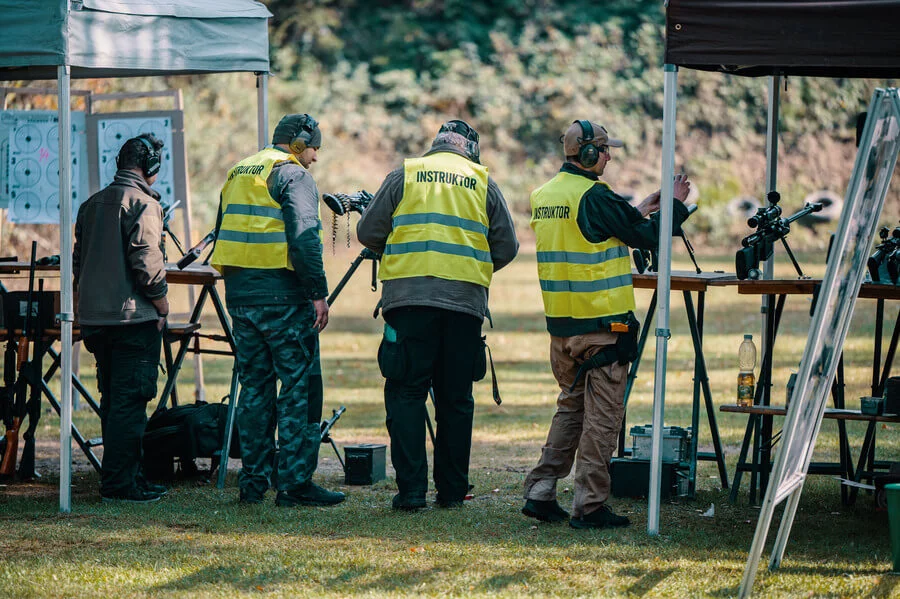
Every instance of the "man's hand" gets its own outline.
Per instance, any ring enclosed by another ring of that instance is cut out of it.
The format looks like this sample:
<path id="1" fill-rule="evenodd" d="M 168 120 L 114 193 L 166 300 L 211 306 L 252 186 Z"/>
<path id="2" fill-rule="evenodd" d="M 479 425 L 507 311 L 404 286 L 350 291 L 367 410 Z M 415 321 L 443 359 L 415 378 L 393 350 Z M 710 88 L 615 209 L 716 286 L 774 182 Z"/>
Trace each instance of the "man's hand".
<path id="1" fill-rule="evenodd" d="M 673 194 L 674 198 L 684 203 L 690 192 L 691 188 L 691 184 L 688 180 L 688 176 L 685 174 L 680 174 L 675 176 L 674 187 Z"/>
<path id="2" fill-rule="evenodd" d="M 163 297 L 152 300 L 151 301 L 155 308 L 158 314 L 157 327 L 158 331 L 162 331 L 165 327 L 167 317 L 170 309 L 167 297 L 163 296 Z"/>
<path id="3" fill-rule="evenodd" d="M 328 325 L 328 319 L 329 307 L 325 298 L 313 300 L 313 304 L 316 314 L 316 319 L 313 325 L 314 329 L 320 332 Z"/>
<path id="4" fill-rule="evenodd" d="M 660 191 L 656 191 L 645 198 L 637 207 L 642 216 L 646 217 L 650 214 L 659 210 L 660 202 Z"/>

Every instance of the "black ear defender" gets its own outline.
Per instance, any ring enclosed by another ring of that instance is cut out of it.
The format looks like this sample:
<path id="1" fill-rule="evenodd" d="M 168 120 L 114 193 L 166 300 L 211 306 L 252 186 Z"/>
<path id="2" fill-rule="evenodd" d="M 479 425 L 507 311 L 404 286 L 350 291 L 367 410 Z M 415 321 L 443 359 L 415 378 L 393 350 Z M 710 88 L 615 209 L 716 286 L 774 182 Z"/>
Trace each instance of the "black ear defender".
<path id="1" fill-rule="evenodd" d="M 463 120 L 455 119 L 443 124 L 440 129 L 441 132 L 451 132 L 456 133 L 464 137 L 467 141 L 467 150 L 469 157 L 475 162 L 480 164 L 480 160 L 479 135 L 476 130 Z"/>
<path id="2" fill-rule="evenodd" d="M 148 178 L 154 176 L 160 171 L 161 165 L 161 156 L 159 151 L 148 138 L 148 134 L 143 134 L 133 139 L 138 141 L 144 146 L 147 151 L 141 161 L 140 167 L 144 176 Z M 117 154 L 116 161 L 117 168 L 121 168 L 119 157 Z"/>
<path id="3" fill-rule="evenodd" d="M 306 150 L 318 125 L 317 121 L 308 114 L 302 114 L 297 123 L 297 130 L 289 144 L 291 152 L 295 154 L 299 154 Z"/>
<path id="4" fill-rule="evenodd" d="M 582 130 L 582 136 L 579 141 L 580 145 L 578 156 L 579 163 L 588 168 L 593 167 L 599 160 L 599 148 L 591 142 L 594 140 L 593 127 L 588 120 L 577 120 Z"/>
<path id="5" fill-rule="evenodd" d="M 160 153 L 147 137 L 143 136 L 140 136 L 136 138 L 144 145 L 147 150 L 147 152 L 142 162 L 141 167 L 144 174 L 147 178 L 154 176 L 160 171 L 161 165 L 161 158 Z"/>

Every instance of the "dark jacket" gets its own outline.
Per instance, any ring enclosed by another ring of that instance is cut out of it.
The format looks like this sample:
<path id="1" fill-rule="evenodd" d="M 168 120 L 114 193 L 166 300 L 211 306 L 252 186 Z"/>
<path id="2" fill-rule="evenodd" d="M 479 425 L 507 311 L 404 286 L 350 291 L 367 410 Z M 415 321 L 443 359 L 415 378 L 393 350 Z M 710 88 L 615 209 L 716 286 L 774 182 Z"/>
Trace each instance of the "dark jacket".
<path id="1" fill-rule="evenodd" d="M 488 289 L 473 283 L 430 277 L 411 277 L 384 281 L 382 289 L 382 307 L 385 312 L 402 306 L 428 306 L 460 312 L 483 318 L 488 311 Z M 388 174 L 374 198 L 361 217 L 357 226 L 357 236 L 361 244 L 379 254 L 383 253 L 388 237 L 392 230 L 392 217 L 403 196 L 404 180 L 404 168 L 400 167 Z M 488 239 L 494 272 L 498 271 L 512 261 L 518 251 L 519 246 L 512 219 L 502 193 L 494 180 L 489 177 L 487 193 L 487 213 L 489 221 Z M 452 145 L 439 145 L 431 149 L 426 155 L 438 152 L 448 152 L 465 155 Z"/>
<path id="2" fill-rule="evenodd" d="M 109 186 L 90 197 L 79 209 L 76 222 L 73 258 L 74 286 L 78 299 L 76 308 L 79 325 L 102 326 L 133 324 L 155 320 L 159 317 L 151 301 L 166 296 L 167 286 L 162 241 L 163 213 L 158 194 L 149 187 L 141 176 L 131 171 L 119 170 Z"/>

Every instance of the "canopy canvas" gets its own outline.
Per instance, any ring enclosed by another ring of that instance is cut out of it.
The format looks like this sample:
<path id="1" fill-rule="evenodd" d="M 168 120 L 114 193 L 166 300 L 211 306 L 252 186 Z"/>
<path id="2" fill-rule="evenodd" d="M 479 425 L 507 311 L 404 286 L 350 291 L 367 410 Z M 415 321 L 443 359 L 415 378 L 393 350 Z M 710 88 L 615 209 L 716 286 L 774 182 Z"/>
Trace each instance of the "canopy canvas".
<path id="1" fill-rule="evenodd" d="M 900 30 L 897 26 L 900 13 L 900 0 L 779 1 L 712 0 L 669 0 L 666 14 L 666 38 L 665 63 L 687 68 L 731 73 L 750 76 L 773 75 L 792 75 L 869 78 L 890 78 L 900 76 Z"/>
<path id="2" fill-rule="evenodd" d="M 897 0 L 857 0 L 819 1 L 669 0 L 666 4 L 666 38 L 664 76 L 664 104 L 659 281 L 658 279 L 657 358 L 653 411 L 654 434 L 647 532 L 658 535 L 661 433 L 663 417 L 671 264 L 670 252 L 674 162 L 677 71 L 679 67 L 751 76 L 769 76 L 769 87 L 766 148 L 766 192 L 777 189 L 778 107 L 782 75 L 869 78 L 900 78 L 900 34 L 896 27 L 900 4 Z M 749 596 L 775 504 L 778 480 L 770 483 L 739 593 L 741 597 Z M 798 485 L 790 496 L 770 565 L 778 567 L 802 487 Z M 870 247 L 875 228 L 871 227 L 868 235 L 857 236 L 855 245 Z M 810 330 L 811 337 L 821 331 L 824 325 L 817 312 Z M 822 288 L 829 288 L 837 270 L 830 264 Z M 799 404 L 812 405 L 807 397 L 798 399 L 796 391 L 790 406 L 796 411 Z M 847 243 L 833 262 L 844 261 L 851 248 Z M 844 214 L 837 235 L 842 238 L 849 225 Z M 808 346 L 803 355 L 802 367 L 813 359 Z M 819 427 L 815 422 L 805 428 L 813 431 L 812 444 Z M 820 305 L 832 301 L 834 297 L 819 298 Z M 892 138 L 886 134 L 878 143 L 889 143 Z M 846 306 L 852 312 L 853 293 Z M 882 169 L 888 173 L 893 170 L 893 163 Z"/>
<path id="3" fill-rule="evenodd" d="M 0 0 L 0 12 L 5 20 L 0 37 L 0 80 L 55 79 L 57 66 L 69 64 L 73 78 L 123 77 L 235 71 L 252 72 L 268 72 L 268 10 L 261 4 L 248 0 L 183 0 L 168 3 L 133 0 L 87 0 L 70 2 L 66 0 L 41 0 L 29 2 Z"/>
<path id="4" fill-rule="evenodd" d="M 59 139 L 60 156 L 71 146 L 71 78 L 99 78 L 227 72 L 256 72 L 257 78 L 259 145 L 264 145 L 267 135 L 267 79 L 269 67 L 268 19 L 271 15 L 265 6 L 253 0 L 186 0 L 155 2 L 147 0 L 0 0 L 0 80 L 56 79 L 58 86 Z M 61 372 L 60 465 L 60 511 L 71 511 L 71 451 L 72 385 L 64 383 L 72 379 L 72 240 L 73 224 L 71 203 L 62 202 L 60 206 Z M 59 179 L 59 197 L 71 197 L 71 164 L 60 160 Z"/>

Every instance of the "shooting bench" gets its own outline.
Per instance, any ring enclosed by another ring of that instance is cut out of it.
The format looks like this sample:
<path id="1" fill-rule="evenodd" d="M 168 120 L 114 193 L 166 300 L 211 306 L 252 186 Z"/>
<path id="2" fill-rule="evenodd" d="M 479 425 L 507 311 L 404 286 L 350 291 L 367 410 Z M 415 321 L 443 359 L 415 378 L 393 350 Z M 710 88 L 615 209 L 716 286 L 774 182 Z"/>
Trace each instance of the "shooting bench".
<path id="1" fill-rule="evenodd" d="M 702 344 L 705 295 L 710 285 L 736 280 L 734 276 L 724 273 L 699 273 L 688 271 L 672 271 L 670 281 L 672 291 L 683 291 L 684 304 L 692 339 L 695 356 L 694 367 L 694 382 L 691 425 L 693 433 L 688 459 L 689 468 L 688 497 L 694 497 L 696 485 L 696 466 L 698 460 L 709 460 L 717 463 L 722 488 L 727 489 L 729 485 L 726 467 L 711 394 Z M 657 303 L 657 274 L 653 272 L 640 273 L 632 272 L 632 280 L 634 289 L 653 289 L 653 294 L 643 324 L 638 344 L 638 356 L 631 364 L 628 375 L 624 401 L 626 407 L 633 388 Z M 702 393 L 714 452 L 698 452 L 700 398 Z M 626 418 L 623 417 L 623 426 L 619 433 L 618 456 L 625 457 L 625 444 Z M 695 313 L 692 293 L 697 293 L 697 309 Z"/>
<path id="2" fill-rule="evenodd" d="M 765 492 L 772 463 L 772 447 L 779 435 L 772 435 L 773 416 L 784 416 L 786 409 L 771 406 L 771 394 L 774 346 L 787 295 L 814 296 L 820 279 L 801 279 L 745 280 L 728 283 L 737 286 L 739 294 L 765 296 L 766 333 L 762 344 L 762 359 L 753 406 L 724 405 L 719 408 L 723 412 L 748 414 L 748 419 L 729 498 L 733 503 L 736 499 L 743 472 L 750 472 L 750 503 L 756 503 L 758 486 L 760 499 Z M 837 421 L 840 462 L 831 464 L 810 464 L 810 474 L 835 474 L 857 483 L 864 477 L 871 478 L 871 472 L 875 467 L 875 422 L 900 422 L 900 417 L 885 415 L 876 417 L 845 409 L 843 356 L 841 357 L 832 386 L 833 409 L 826 409 L 825 417 Z M 885 300 L 900 300 L 900 287 L 888 284 L 865 283 L 860 287 L 858 298 L 877 300 L 872 369 L 871 396 L 883 396 L 900 335 L 900 311 L 896 319 L 888 349 L 883 361 L 882 356 L 884 314 Z M 846 422 L 855 420 L 870 421 L 857 467 L 853 468 L 846 428 Z M 850 506 L 855 500 L 858 488 L 841 485 L 842 503 Z M 867 469 L 863 469 L 863 459 L 867 461 Z M 747 461 L 748 452 L 752 458 Z"/>
<path id="3" fill-rule="evenodd" d="M 854 483 L 860 483 L 864 478 L 872 479 L 875 469 L 887 469 L 890 463 L 874 461 L 875 440 L 879 423 L 900 423 L 900 415 L 894 414 L 870 415 L 857 410 L 826 408 L 824 418 L 838 421 L 842 424 L 851 421 L 867 422 L 867 428 L 857 463 L 853 465 L 845 430 L 841 429 L 842 439 L 842 447 L 848 449 L 840 451 L 840 462 L 835 463 L 823 462 L 810 462 L 808 474 L 823 474 L 844 477 Z M 764 406 L 758 405 L 748 406 L 724 405 L 720 407 L 721 412 L 745 414 L 753 416 L 782 417 L 786 416 L 787 408 L 783 406 Z M 860 487 L 851 484 L 849 491 L 842 485 L 842 499 L 845 505 L 852 505 Z M 761 466 L 738 462 L 738 471 L 748 471 Z M 761 441 L 772 444 L 772 438 Z M 770 462 L 765 468 L 769 471 L 772 466 Z"/>

